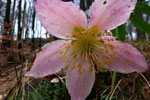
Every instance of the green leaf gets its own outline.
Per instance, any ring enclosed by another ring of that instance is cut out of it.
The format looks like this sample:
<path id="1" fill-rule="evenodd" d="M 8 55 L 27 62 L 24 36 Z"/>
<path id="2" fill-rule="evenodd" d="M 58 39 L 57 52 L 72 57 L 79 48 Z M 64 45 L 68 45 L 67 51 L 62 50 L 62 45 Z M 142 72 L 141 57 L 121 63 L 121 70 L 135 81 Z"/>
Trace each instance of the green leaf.
<path id="1" fill-rule="evenodd" d="M 130 20 L 134 26 L 138 29 L 143 32 L 149 33 L 150 35 L 150 24 L 149 24 L 142 19 L 136 15 L 132 13 L 130 17 Z"/>
<path id="2" fill-rule="evenodd" d="M 147 4 L 143 2 L 139 1 L 139 3 L 138 1 L 134 10 L 136 12 L 143 13 L 149 15 L 150 15 L 150 6 Z"/>
<path id="3" fill-rule="evenodd" d="M 114 37 L 115 35 L 119 40 L 124 41 L 125 41 L 125 37 L 127 32 L 126 33 L 125 25 L 124 24 L 120 26 L 115 29 L 111 30 L 111 31 Z"/>

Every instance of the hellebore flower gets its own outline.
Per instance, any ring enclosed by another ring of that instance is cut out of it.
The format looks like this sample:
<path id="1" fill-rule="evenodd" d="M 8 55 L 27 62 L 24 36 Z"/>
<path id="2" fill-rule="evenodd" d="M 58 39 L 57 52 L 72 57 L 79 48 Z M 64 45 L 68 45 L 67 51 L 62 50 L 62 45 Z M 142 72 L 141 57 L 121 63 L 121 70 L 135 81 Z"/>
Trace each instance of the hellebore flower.
<path id="1" fill-rule="evenodd" d="M 137 49 L 126 43 L 116 40 L 116 38 L 109 35 L 109 31 L 108 33 L 107 30 L 113 29 L 127 21 L 130 15 L 136 4 L 136 0 L 95 0 L 89 10 L 89 18 L 87 18 L 84 12 L 71 2 L 64 2 L 60 0 L 38 0 L 35 4 L 35 8 L 38 14 L 39 14 L 40 20 L 43 25 L 47 30 L 51 34 L 62 39 L 63 40 L 57 40 L 51 43 L 47 43 L 37 55 L 37 56 L 30 71 L 26 73 L 26 76 L 29 76 L 37 78 L 57 73 L 59 71 L 63 68 L 67 67 L 66 81 L 66 85 L 72 100 L 84 100 L 90 93 L 95 80 L 95 71 L 100 71 L 103 69 L 109 69 L 117 72 L 124 73 L 139 72 L 137 73 L 145 72 L 148 68 L 147 64 L 143 56 Z"/>

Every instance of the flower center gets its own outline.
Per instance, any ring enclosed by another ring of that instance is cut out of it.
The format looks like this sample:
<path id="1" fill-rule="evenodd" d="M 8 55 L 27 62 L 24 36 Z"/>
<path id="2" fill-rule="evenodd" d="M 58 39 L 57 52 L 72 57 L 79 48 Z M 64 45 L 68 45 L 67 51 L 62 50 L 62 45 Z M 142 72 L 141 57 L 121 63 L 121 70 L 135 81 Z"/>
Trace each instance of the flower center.
<path id="1" fill-rule="evenodd" d="M 85 30 L 81 27 L 75 27 L 73 33 L 72 31 L 71 36 L 65 36 L 68 37 L 73 38 L 72 42 L 67 47 L 66 45 L 65 50 L 60 52 L 61 53 L 63 52 L 65 54 L 64 58 L 64 62 L 68 63 L 67 64 L 67 66 L 71 67 L 73 70 L 76 66 L 78 67 L 78 71 L 82 74 L 85 71 L 84 62 L 87 62 L 90 67 L 89 66 L 89 70 L 90 74 L 92 72 L 94 68 L 93 68 L 94 66 L 96 70 L 100 71 L 105 67 L 102 65 L 106 64 L 110 64 L 111 62 L 107 60 L 108 61 L 101 61 L 98 59 L 102 58 L 100 57 L 108 59 L 109 57 L 104 52 L 108 53 L 109 55 L 113 52 L 110 52 L 111 48 L 113 48 L 113 46 L 111 45 L 105 44 L 101 37 L 104 34 L 100 32 L 98 32 L 98 28 L 96 26 L 91 28 L 90 28 L 87 30 Z M 109 32 L 104 32 L 107 33 Z"/>
<path id="2" fill-rule="evenodd" d="M 74 48 L 76 48 L 80 50 L 80 52 L 84 53 L 88 52 L 92 52 L 95 47 L 96 44 L 99 44 L 99 40 L 96 35 L 98 34 L 98 31 L 93 29 L 92 33 L 91 30 L 92 29 L 90 29 L 86 31 L 83 29 L 79 28 L 75 28 L 75 29 L 72 33 L 72 35 L 75 40 L 73 40 L 73 44 Z"/>

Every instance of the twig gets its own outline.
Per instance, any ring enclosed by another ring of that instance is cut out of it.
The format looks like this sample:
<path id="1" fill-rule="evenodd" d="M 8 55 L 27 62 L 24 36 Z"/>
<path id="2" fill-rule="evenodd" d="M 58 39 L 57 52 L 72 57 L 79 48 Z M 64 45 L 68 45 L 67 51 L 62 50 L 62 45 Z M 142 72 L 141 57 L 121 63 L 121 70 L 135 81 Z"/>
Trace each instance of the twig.
<path id="1" fill-rule="evenodd" d="M 140 73 L 140 74 L 146 82 L 150 89 L 150 84 L 143 74 Z"/>
<path id="2" fill-rule="evenodd" d="M 117 88 L 121 82 L 123 80 L 119 80 L 118 84 L 116 85 L 111 95 L 109 100 L 111 100 L 114 93 Z"/>
<path id="3" fill-rule="evenodd" d="M 34 87 L 28 83 L 27 83 L 39 96 L 42 100 L 44 100 L 42 97 Z"/>
<path id="4" fill-rule="evenodd" d="M 110 87 L 110 86 L 106 88 L 101 94 L 101 97 Z"/>

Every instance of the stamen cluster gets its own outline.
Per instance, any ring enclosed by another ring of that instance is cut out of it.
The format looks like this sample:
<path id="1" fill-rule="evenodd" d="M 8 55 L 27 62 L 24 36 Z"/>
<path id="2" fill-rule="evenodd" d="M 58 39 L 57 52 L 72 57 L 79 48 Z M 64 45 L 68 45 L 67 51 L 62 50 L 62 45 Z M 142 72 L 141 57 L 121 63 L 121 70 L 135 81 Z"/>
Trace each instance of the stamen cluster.
<path id="1" fill-rule="evenodd" d="M 78 71 L 81 75 L 85 70 L 85 67 L 82 67 L 84 63 L 84 62 L 88 62 L 90 66 L 89 69 L 89 73 L 91 73 L 95 66 L 96 71 L 100 71 L 103 69 L 105 69 L 105 65 L 110 65 L 111 63 L 112 62 L 108 59 L 113 59 L 113 56 L 116 54 L 113 52 L 114 46 L 111 44 L 106 44 L 101 37 L 101 36 L 106 35 L 110 35 L 110 33 L 105 30 L 104 33 L 100 32 L 98 32 L 98 28 L 96 26 L 91 28 L 90 28 L 87 30 L 85 30 L 81 27 L 75 27 L 73 33 L 72 31 L 71 36 L 65 36 L 68 38 L 72 38 L 70 45 L 67 45 L 64 50 L 61 50 L 60 53 L 62 55 L 64 55 L 64 61 L 66 64 L 66 66 L 71 67 L 72 71 L 75 67 L 78 67 Z M 115 40 L 113 39 L 107 39 L 108 42 L 111 41 Z M 101 59 L 100 58 L 106 59 L 103 62 Z M 68 41 L 67 39 L 66 41 Z M 65 43 L 64 45 L 66 45 Z"/>

